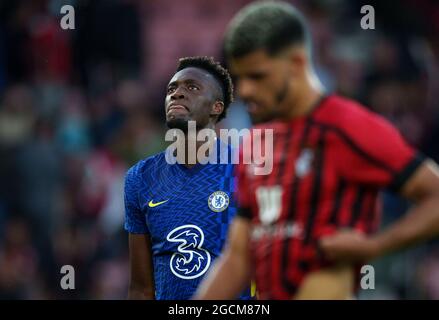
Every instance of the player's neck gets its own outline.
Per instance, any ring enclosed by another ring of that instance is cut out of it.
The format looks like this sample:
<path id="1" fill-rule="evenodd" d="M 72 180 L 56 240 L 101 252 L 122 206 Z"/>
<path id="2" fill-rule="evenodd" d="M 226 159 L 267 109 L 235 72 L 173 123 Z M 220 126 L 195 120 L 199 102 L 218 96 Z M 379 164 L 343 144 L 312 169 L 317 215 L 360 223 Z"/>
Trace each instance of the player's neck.
<path id="1" fill-rule="evenodd" d="M 211 156 L 208 152 L 213 149 L 212 147 L 216 142 L 216 137 L 210 137 L 206 140 L 201 141 L 197 141 L 198 131 L 195 137 L 187 135 L 184 141 L 184 147 L 186 151 L 183 157 L 177 157 L 177 161 L 181 164 L 188 168 L 191 168 L 198 164 L 198 163 L 203 162 Z M 196 163 L 190 163 L 190 153 L 193 153 L 192 158 L 195 154 Z M 215 125 L 209 125 L 202 129 L 208 129 L 215 130 Z M 200 155 L 198 151 L 202 145 L 205 150 L 207 149 L 206 153 L 201 152 Z"/>
<path id="2" fill-rule="evenodd" d="M 309 114 L 315 107 L 318 102 L 324 94 L 324 89 L 320 82 L 314 73 L 308 72 L 305 79 L 299 89 L 295 91 L 300 92 L 295 96 L 291 96 L 287 99 L 285 109 L 283 110 L 287 110 L 286 117 L 289 119 L 293 119 L 297 118 L 302 117 Z"/>

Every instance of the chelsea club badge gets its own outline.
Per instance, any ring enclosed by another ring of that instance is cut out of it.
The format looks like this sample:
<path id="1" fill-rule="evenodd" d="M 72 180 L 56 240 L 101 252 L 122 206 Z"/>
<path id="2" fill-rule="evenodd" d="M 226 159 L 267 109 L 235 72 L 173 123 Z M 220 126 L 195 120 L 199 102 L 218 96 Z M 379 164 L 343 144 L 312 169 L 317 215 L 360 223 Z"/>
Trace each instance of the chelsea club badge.
<path id="1" fill-rule="evenodd" d="M 208 201 L 208 205 L 211 210 L 215 212 L 221 212 L 227 209 L 229 205 L 229 197 L 226 192 L 220 191 L 216 191 L 210 195 Z"/>

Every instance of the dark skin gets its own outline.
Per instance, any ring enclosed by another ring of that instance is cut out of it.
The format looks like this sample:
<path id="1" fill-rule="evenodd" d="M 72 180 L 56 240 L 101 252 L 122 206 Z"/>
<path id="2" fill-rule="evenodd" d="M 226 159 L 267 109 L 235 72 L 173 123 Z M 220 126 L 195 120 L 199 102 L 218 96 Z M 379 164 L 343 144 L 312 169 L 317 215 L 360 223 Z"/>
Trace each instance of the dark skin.
<path id="1" fill-rule="evenodd" d="M 209 128 L 214 129 L 218 116 L 224 111 L 224 105 L 222 101 L 222 93 L 221 88 L 214 77 L 206 71 L 196 68 L 186 68 L 176 73 L 168 84 L 165 102 L 166 122 L 170 128 L 181 126 L 191 120 L 197 122 L 197 129 Z M 128 299 L 155 299 L 154 290 L 154 278 L 150 236 L 145 234 L 129 234 L 130 270 L 130 281 Z M 189 168 L 193 165 L 185 165 Z"/>
<path id="2" fill-rule="evenodd" d="M 216 79 L 209 73 L 201 69 L 191 67 L 182 70 L 176 73 L 169 83 L 167 89 L 167 94 L 165 102 L 166 122 L 169 128 L 178 128 L 186 131 L 188 121 L 196 121 L 197 131 L 204 129 L 214 129 L 219 115 L 223 112 L 224 108 L 222 92 L 221 88 Z M 186 154 L 186 159 L 178 159 L 178 161 L 189 168 L 196 164 L 188 164 L 188 154 Z M 196 142 L 197 148 L 204 142 Z M 186 137 L 186 148 L 188 144 L 188 137 Z"/>
<path id="3" fill-rule="evenodd" d="M 197 121 L 197 125 L 200 129 L 207 128 L 214 129 L 218 116 L 222 113 L 224 106 L 222 102 L 222 92 L 220 86 L 212 75 L 206 71 L 196 68 L 191 67 L 182 70 L 176 73 L 170 81 L 167 87 L 167 93 L 165 101 L 166 124 L 171 127 L 177 122 Z"/>
<path id="4" fill-rule="evenodd" d="M 129 234 L 130 269 L 130 279 L 128 295 L 128 299 L 134 299 L 136 300 L 141 299 L 152 300 L 155 298 L 154 293 L 154 286 L 153 267 L 151 251 L 151 245 L 150 236 L 145 234 Z"/>

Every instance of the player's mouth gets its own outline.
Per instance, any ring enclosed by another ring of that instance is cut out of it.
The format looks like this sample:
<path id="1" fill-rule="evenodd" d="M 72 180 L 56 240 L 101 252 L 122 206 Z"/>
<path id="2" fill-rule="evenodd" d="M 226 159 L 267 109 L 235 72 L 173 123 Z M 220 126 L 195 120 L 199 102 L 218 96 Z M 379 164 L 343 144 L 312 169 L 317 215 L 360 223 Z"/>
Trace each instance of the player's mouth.
<path id="1" fill-rule="evenodd" d="M 187 113 L 189 112 L 189 108 L 184 105 L 180 104 L 170 104 L 172 105 L 168 106 L 167 113 Z"/>

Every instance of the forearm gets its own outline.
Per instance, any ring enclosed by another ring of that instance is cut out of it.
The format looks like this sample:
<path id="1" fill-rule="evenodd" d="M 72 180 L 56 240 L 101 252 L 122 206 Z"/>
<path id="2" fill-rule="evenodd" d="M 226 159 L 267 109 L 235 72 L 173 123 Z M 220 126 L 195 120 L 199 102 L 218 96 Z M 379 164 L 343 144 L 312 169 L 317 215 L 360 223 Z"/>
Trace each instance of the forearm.
<path id="1" fill-rule="evenodd" d="M 234 254 L 230 252 L 225 252 L 223 256 L 219 258 L 209 273 L 200 286 L 194 298 L 197 300 L 218 300 L 233 299 L 237 298 L 240 294 L 250 282 L 250 265 L 247 257 Z"/>
<path id="2" fill-rule="evenodd" d="M 433 161 L 426 161 L 413 175 L 404 185 L 400 193 L 402 196 L 415 202 L 416 204 L 409 212 L 390 226 L 385 230 L 374 235 L 366 236 L 356 231 L 342 231 L 334 235 L 322 238 L 319 243 L 322 250 L 329 259 L 344 261 L 367 261 L 389 253 L 398 250 L 411 246 L 417 243 L 425 241 L 439 235 L 439 168 Z"/>
<path id="3" fill-rule="evenodd" d="M 155 298 L 153 290 L 151 289 L 145 288 L 147 289 L 142 289 L 141 287 L 131 286 L 130 287 L 128 291 L 128 299 L 131 300 L 154 300 Z"/>
<path id="4" fill-rule="evenodd" d="M 376 245 L 376 256 L 380 256 L 390 252 L 410 246 L 422 241 L 430 239 L 439 234 L 439 195 L 432 195 L 410 210 L 407 214 L 392 225 L 386 230 L 378 234 L 372 238 Z"/>
<path id="5" fill-rule="evenodd" d="M 155 299 L 155 286 L 153 270 L 153 264 L 151 252 L 151 243 L 149 235 L 143 234 L 130 234 L 129 237 L 130 263 L 130 276 L 128 292 L 128 299 L 144 299 L 151 300 Z"/>

